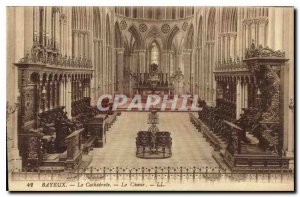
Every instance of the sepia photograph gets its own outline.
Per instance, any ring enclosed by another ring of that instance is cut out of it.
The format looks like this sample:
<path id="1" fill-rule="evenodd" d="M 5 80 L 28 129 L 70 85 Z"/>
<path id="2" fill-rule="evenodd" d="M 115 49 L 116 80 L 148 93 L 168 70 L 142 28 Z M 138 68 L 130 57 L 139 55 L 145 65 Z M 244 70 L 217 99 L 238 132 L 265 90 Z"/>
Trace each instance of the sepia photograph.
<path id="1" fill-rule="evenodd" d="M 33 4 L 22 6 L 6 6 L 6 143 L 7 191 L 14 191 L 295 191 L 295 132 L 294 128 L 295 8 L 291 6 L 176 6 L 82 6 L 40 6 Z"/>

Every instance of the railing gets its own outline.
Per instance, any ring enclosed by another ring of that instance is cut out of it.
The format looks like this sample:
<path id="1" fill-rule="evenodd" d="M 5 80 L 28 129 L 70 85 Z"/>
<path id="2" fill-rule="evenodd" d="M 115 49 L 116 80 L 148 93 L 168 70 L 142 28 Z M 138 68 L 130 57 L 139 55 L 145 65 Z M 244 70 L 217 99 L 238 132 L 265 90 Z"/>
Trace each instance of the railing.
<path id="1" fill-rule="evenodd" d="M 53 169 L 45 171 L 23 171 L 16 169 L 10 173 L 12 181 L 57 181 L 68 180 L 72 181 L 93 180 L 109 180 L 114 181 L 133 180 L 174 181 L 178 180 L 183 181 L 183 180 L 202 181 L 222 181 L 252 182 L 277 182 L 294 181 L 294 169 L 281 169 L 277 170 L 271 169 L 257 169 L 251 172 L 245 171 L 229 171 L 220 167 L 159 167 L 147 168 L 143 167 L 139 168 L 121 168 L 123 167 L 109 168 L 105 167 L 101 168 L 95 168 L 91 167 L 84 169 L 78 169 L 77 171 L 69 172 L 60 172 Z"/>

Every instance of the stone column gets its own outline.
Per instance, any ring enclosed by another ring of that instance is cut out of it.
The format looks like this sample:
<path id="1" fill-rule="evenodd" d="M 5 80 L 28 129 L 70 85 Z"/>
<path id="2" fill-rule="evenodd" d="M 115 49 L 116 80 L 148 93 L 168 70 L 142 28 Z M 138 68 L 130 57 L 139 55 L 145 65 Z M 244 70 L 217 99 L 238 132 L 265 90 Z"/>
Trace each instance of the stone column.
<path id="1" fill-rule="evenodd" d="M 72 94 L 71 87 L 71 78 L 67 78 L 66 81 L 66 110 L 68 118 L 71 118 L 71 94 Z"/>
<path id="2" fill-rule="evenodd" d="M 99 44 L 98 40 L 95 40 L 94 43 L 94 77 L 95 75 L 94 80 L 95 87 L 93 91 L 93 101 L 98 99 L 95 98 L 99 96 L 99 90 L 98 85 L 99 87 L 99 81 L 100 81 L 102 77 L 101 74 L 103 73 L 99 72 L 101 64 L 100 66 L 99 61 L 99 55 L 100 57 L 99 48 Z"/>
<path id="3" fill-rule="evenodd" d="M 58 84 L 56 80 L 54 80 L 53 83 L 52 88 L 53 86 L 53 97 L 52 95 L 53 101 L 52 100 L 53 106 L 53 108 L 57 107 L 58 103 L 57 101 L 57 97 L 59 97 L 58 87 L 57 84 Z"/>
<path id="4" fill-rule="evenodd" d="M 24 16 L 25 18 L 23 19 L 25 27 L 24 30 L 24 37 L 25 39 L 23 40 L 24 44 L 25 55 L 28 52 L 30 52 L 33 42 L 33 23 L 33 7 L 24 7 Z M 29 27 L 31 28 L 28 28 Z"/>
<path id="5" fill-rule="evenodd" d="M 246 39 L 247 41 L 246 34 L 246 26 L 243 22 L 243 27 L 242 25 L 243 29 L 243 33 L 242 44 L 241 52 L 242 50 L 241 54 L 241 57 L 244 57 L 244 55 L 246 47 Z"/>
<path id="6" fill-rule="evenodd" d="M 244 84 L 242 81 L 241 86 L 241 90 L 240 99 L 241 103 L 240 104 L 241 108 L 241 112 L 242 112 L 242 108 L 244 108 Z"/>
<path id="7" fill-rule="evenodd" d="M 236 91 L 236 119 L 239 119 L 240 118 L 241 110 L 241 83 L 240 79 L 237 80 Z"/>
<path id="8" fill-rule="evenodd" d="M 231 34 L 230 41 L 230 56 L 233 60 L 235 57 L 235 51 L 236 43 L 235 45 L 236 38 L 235 40 L 236 36 L 234 33 L 232 36 Z"/>
<path id="9" fill-rule="evenodd" d="M 63 87 L 63 106 L 67 107 L 66 106 L 67 101 L 66 103 L 66 101 L 68 92 L 67 91 L 67 82 L 65 77 L 62 83 Z"/>
<path id="10" fill-rule="evenodd" d="M 266 25 L 267 21 L 263 19 L 262 18 L 259 22 L 258 27 L 259 28 L 258 33 L 259 31 L 258 38 L 258 44 L 263 46 L 264 47 L 265 47 L 266 41 L 265 35 L 266 29 Z"/>
<path id="11" fill-rule="evenodd" d="M 222 49 L 223 50 L 222 53 L 223 51 L 222 56 L 223 59 L 221 60 L 227 60 L 227 38 L 224 34 L 223 37 L 223 42 Z"/>
<path id="12" fill-rule="evenodd" d="M 39 36 L 40 20 L 40 7 L 36 6 L 37 7 L 33 7 L 34 12 L 33 14 L 34 20 L 33 24 L 34 24 L 33 30 L 34 36 L 34 41 L 38 41 L 37 42 L 39 41 Z"/>
<path id="13" fill-rule="evenodd" d="M 56 24 L 55 29 L 55 37 L 56 41 L 55 39 L 56 45 L 56 49 L 57 49 L 61 52 L 60 46 L 61 46 L 60 30 L 60 21 L 59 16 L 60 18 L 60 13 L 57 11 L 56 10 L 55 17 L 55 26 Z"/>
<path id="14" fill-rule="evenodd" d="M 50 92 L 48 86 L 49 88 L 49 85 L 48 76 L 45 81 L 44 86 L 46 92 L 45 93 L 44 108 L 45 111 L 49 110 L 49 102 L 50 102 L 49 98 L 49 94 Z"/>
<path id="15" fill-rule="evenodd" d="M 78 32 L 77 31 L 73 31 L 73 55 L 74 57 L 78 57 Z"/>
<path id="16" fill-rule="evenodd" d="M 283 35 L 284 31 L 283 30 L 283 22 L 284 24 L 283 17 L 283 8 L 275 8 L 275 29 L 274 33 L 275 43 L 274 49 L 277 50 L 282 50 L 283 48 L 283 39 L 284 41 Z"/>
<path id="17" fill-rule="evenodd" d="M 208 101 L 210 106 L 212 106 L 213 100 L 213 48 L 214 44 L 213 42 L 209 42 L 209 60 L 208 64 L 209 62 L 208 69 L 208 76 L 209 74 L 208 79 L 209 84 L 208 87 Z"/>
<path id="18" fill-rule="evenodd" d="M 82 59 L 85 55 L 85 46 L 84 33 L 82 30 L 79 35 L 79 54 Z"/>
<path id="19" fill-rule="evenodd" d="M 231 38 L 230 34 L 227 34 L 226 40 L 227 38 L 227 44 L 226 48 L 227 50 L 226 59 L 228 60 L 230 58 L 231 54 Z"/>
<path id="20" fill-rule="evenodd" d="M 85 38 L 84 36 L 85 41 L 85 45 L 84 50 L 85 48 L 85 54 L 84 54 L 86 59 L 89 59 L 90 57 L 89 49 L 90 51 L 89 46 L 89 33 L 87 32 L 84 34 Z"/>
<path id="21" fill-rule="evenodd" d="M 59 95 L 58 106 L 63 106 L 63 96 L 64 92 L 63 85 L 63 80 L 59 81 L 58 82 L 58 88 L 59 94 L 58 92 Z"/>
<path id="22" fill-rule="evenodd" d="M 72 21 L 71 23 L 72 19 L 72 9 L 70 8 L 67 13 L 68 13 L 68 16 L 67 21 L 68 19 L 67 26 L 68 26 L 67 29 L 67 34 L 68 32 L 67 36 L 68 40 L 67 41 L 67 54 L 68 56 L 72 56 L 72 47 L 74 47 L 72 41 Z"/>
<path id="23" fill-rule="evenodd" d="M 250 44 L 250 39 L 251 39 L 249 34 L 250 30 L 249 32 L 250 27 L 249 29 L 249 24 L 247 23 L 245 23 L 245 48 L 249 48 Z"/>
<path id="24" fill-rule="evenodd" d="M 116 58 L 117 74 L 117 80 L 116 78 L 117 84 L 117 90 L 119 93 L 123 93 L 123 86 L 124 78 L 123 74 L 124 70 L 123 72 L 124 66 L 124 48 L 118 48 L 120 49 L 116 49 L 117 55 L 116 53 Z"/>
<path id="25" fill-rule="evenodd" d="M 193 49 L 193 54 L 194 60 L 193 62 L 195 66 L 194 65 L 195 70 L 194 77 L 194 94 L 195 94 L 199 95 L 198 88 L 199 71 L 198 55 L 198 51 L 199 49 L 197 46 L 197 49 L 196 47 L 194 51 Z M 171 72 L 170 74 L 172 74 Z"/>
<path id="26" fill-rule="evenodd" d="M 52 7 L 48 6 L 49 7 L 45 7 L 46 13 L 45 12 L 46 18 L 45 17 L 46 22 L 45 24 L 46 28 L 46 46 L 50 45 L 52 43 L 48 43 L 50 42 L 51 34 L 51 21 Z"/>
<path id="27" fill-rule="evenodd" d="M 103 40 L 100 40 L 99 47 L 99 59 L 100 57 L 99 61 L 100 67 L 99 71 L 100 81 L 98 81 L 98 84 L 95 84 L 95 89 L 96 87 L 98 91 L 99 89 L 99 94 L 102 94 L 103 93 L 104 77 L 104 60 L 105 62 L 104 57 Z"/>
<path id="28" fill-rule="evenodd" d="M 271 8 L 268 8 L 268 16 L 269 20 L 268 25 L 267 42 L 267 46 L 270 48 L 274 49 L 275 40 L 274 35 L 275 27 L 275 23 L 277 23 L 277 21 L 275 21 L 275 9 L 277 8 L 273 7 L 269 7 Z"/>
<path id="29" fill-rule="evenodd" d="M 248 84 L 249 83 L 245 82 L 244 87 L 244 108 L 248 108 Z"/>
<path id="30" fill-rule="evenodd" d="M 138 53 L 139 65 L 138 65 L 140 68 L 140 72 L 143 73 L 147 72 L 146 69 L 145 57 L 146 51 L 144 50 L 139 50 Z"/>
<path id="31" fill-rule="evenodd" d="M 215 44 L 215 42 L 212 42 L 211 57 L 211 75 L 210 73 L 211 77 L 211 105 L 214 106 L 216 105 L 216 81 L 214 75 L 215 68 L 216 56 L 217 50 Z"/>
<path id="32" fill-rule="evenodd" d="M 66 39 L 64 35 L 65 31 L 65 25 L 62 19 L 60 18 L 59 22 L 60 21 L 59 25 L 60 27 L 60 33 L 59 31 L 61 42 L 60 47 L 60 51 L 64 57 L 65 53 L 66 55 L 65 50 L 65 43 Z"/>

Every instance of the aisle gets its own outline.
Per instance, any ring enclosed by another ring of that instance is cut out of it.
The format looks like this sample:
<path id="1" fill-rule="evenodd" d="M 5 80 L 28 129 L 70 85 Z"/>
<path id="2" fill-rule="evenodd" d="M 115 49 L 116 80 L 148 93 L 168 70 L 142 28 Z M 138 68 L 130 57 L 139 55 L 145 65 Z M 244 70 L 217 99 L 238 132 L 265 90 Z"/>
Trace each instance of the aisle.
<path id="1" fill-rule="evenodd" d="M 128 167 L 132 168 L 137 167 L 150 167 L 161 166 L 165 167 L 170 166 L 178 167 L 180 166 L 191 167 L 195 166 L 202 167 L 208 166 L 213 168 L 218 166 L 212 156 L 213 148 L 205 140 L 200 133 L 198 133 L 194 126 L 190 123 L 188 113 L 176 112 L 159 112 L 160 122 L 158 126 L 160 130 L 170 131 L 173 143 L 172 147 L 173 157 L 166 159 L 140 159 L 135 156 L 136 148 L 135 143 L 137 130 L 147 130 L 149 126 L 147 123 L 148 112 L 122 112 L 122 115 L 117 118 L 117 120 L 109 130 L 107 134 L 107 142 L 103 148 L 96 148 L 89 153 L 94 158 L 89 166 L 98 167 Z"/>

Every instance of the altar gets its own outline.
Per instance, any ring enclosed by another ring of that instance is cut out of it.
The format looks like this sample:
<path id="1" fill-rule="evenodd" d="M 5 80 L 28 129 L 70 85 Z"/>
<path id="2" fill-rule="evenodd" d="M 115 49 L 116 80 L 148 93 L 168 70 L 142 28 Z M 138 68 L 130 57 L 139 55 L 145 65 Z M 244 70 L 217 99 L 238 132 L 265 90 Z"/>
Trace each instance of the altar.
<path id="1" fill-rule="evenodd" d="M 168 95 L 172 95 L 174 91 L 174 88 L 170 80 L 168 73 L 159 72 L 158 69 L 158 65 L 154 63 L 150 65 L 150 68 L 148 73 L 137 73 L 136 80 L 136 85 L 133 89 L 136 94 L 139 94 L 143 96 L 147 96 L 151 94 L 154 94 L 162 96 L 167 94 Z"/>

